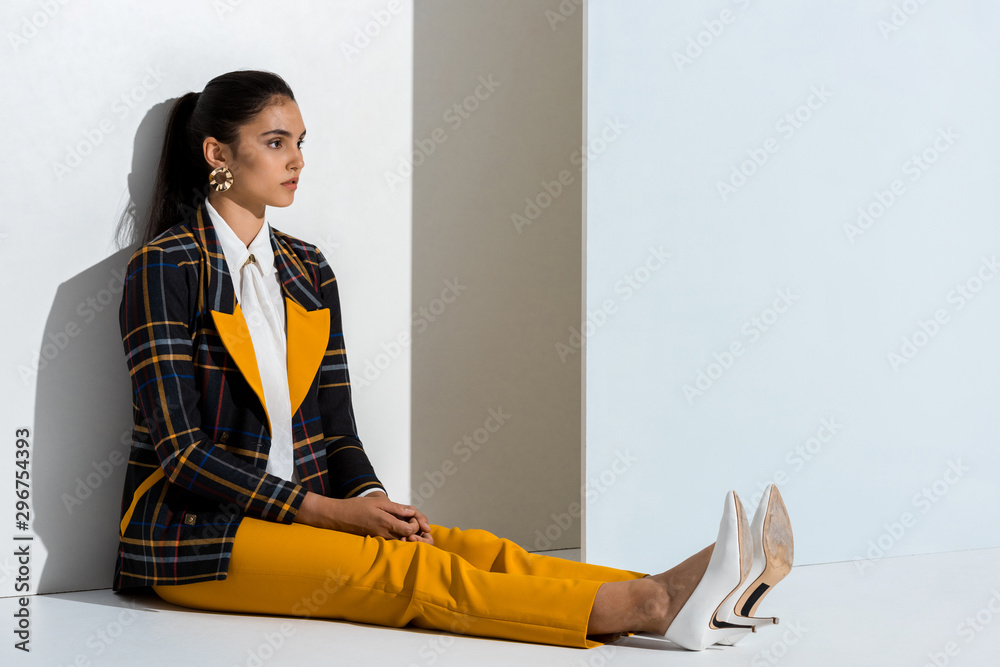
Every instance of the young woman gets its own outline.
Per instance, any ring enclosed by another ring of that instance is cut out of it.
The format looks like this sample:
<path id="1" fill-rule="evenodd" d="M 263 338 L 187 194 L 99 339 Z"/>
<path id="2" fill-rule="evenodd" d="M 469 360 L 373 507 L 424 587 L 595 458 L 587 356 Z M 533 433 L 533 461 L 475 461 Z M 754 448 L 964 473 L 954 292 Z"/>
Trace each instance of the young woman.
<path id="1" fill-rule="evenodd" d="M 761 622 L 747 619 L 790 561 L 790 530 L 776 489 L 755 516 L 754 536 L 735 492 L 727 495 L 717 542 L 665 572 L 652 575 L 528 553 L 513 542 L 479 529 L 448 528 L 431 523 L 416 507 L 391 501 L 364 451 L 355 426 L 336 275 L 318 248 L 268 225 L 266 206 L 290 206 L 304 166 L 302 145 L 306 130 L 292 91 L 278 75 L 256 71 L 236 71 L 216 77 L 202 91 L 181 96 L 170 114 L 154 191 L 154 207 L 143 244 L 129 260 L 120 312 L 121 332 L 133 389 L 133 442 L 124 485 L 114 591 L 148 586 L 167 602 L 199 609 L 330 618 L 398 627 L 408 625 L 467 634 L 590 648 L 626 633 L 642 633 L 698 650 L 716 642 L 734 642 Z M 762 543 L 765 553 L 754 561 L 752 551 Z M 749 570 L 758 564 L 762 573 L 751 581 Z"/>

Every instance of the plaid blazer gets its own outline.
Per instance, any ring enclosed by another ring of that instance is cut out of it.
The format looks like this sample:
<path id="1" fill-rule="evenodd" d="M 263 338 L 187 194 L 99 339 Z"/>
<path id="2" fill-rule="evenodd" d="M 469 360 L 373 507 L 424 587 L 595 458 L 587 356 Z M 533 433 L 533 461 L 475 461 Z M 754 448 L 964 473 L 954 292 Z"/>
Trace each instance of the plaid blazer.
<path id="1" fill-rule="evenodd" d="M 178 223 L 135 251 L 128 264 L 118 319 L 133 391 L 134 426 L 120 513 L 120 540 L 112 589 L 225 579 L 235 533 L 243 515 L 290 524 L 308 491 L 339 498 L 352 497 L 381 485 L 358 437 L 352 404 L 336 277 L 322 253 L 314 246 L 272 228 L 270 238 L 286 310 L 288 382 L 292 409 L 293 457 L 301 482 L 297 484 L 266 473 L 271 431 L 252 343 L 213 224 L 201 205 L 192 223 Z"/>

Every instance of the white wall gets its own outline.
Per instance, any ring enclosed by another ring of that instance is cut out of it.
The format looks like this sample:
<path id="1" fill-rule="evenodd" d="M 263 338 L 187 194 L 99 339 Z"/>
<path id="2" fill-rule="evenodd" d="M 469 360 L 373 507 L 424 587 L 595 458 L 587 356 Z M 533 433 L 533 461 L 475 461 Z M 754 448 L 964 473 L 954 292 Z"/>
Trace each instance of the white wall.
<path id="1" fill-rule="evenodd" d="M 835 3 L 724 1 L 694 3 L 596 0 L 588 4 L 588 136 L 595 140 L 611 118 L 625 127 L 611 143 L 596 146 L 586 185 L 587 309 L 597 315 L 607 299 L 615 310 L 587 339 L 586 475 L 592 482 L 586 517 L 586 560 L 658 572 L 715 540 L 724 493 L 734 487 L 752 513 L 764 483 L 775 480 L 785 497 L 795 529 L 797 564 L 997 546 L 1000 490 L 994 479 L 997 465 L 1000 300 L 998 202 L 998 6 L 983 0 L 940 3 L 844 1 Z M 750 173 L 726 192 L 717 185 L 731 178 L 734 167 Z M 672 255 L 661 267 L 651 257 L 650 246 Z M 871 210 L 875 221 L 858 223 L 859 208 Z M 703 392 L 685 395 L 704 372 Z M 858 561 L 859 575 L 879 565 Z M 642 288 L 629 294 L 627 274 Z"/>
<path id="2" fill-rule="evenodd" d="M 415 15 L 413 221 L 413 429 L 412 500 L 436 524 L 487 529 L 533 550 L 580 546 L 581 353 L 568 345 L 571 328 L 578 324 L 582 300 L 581 173 L 572 156 L 579 156 L 582 127 L 582 15 L 552 22 L 549 15 L 558 14 L 559 1 L 428 0 L 417 3 Z"/>
<path id="3" fill-rule="evenodd" d="M 145 213 L 167 112 L 175 98 L 232 69 L 267 69 L 283 76 L 295 92 L 307 128 L 306 165 L 295 204 L 286 209 L 269 209 L 268 220 L 277 228 L 320 245 L 338 274 L 360 436 L 391 495 L 405 501 L 409 493 L 409 350 L 404 350 L 374 382 L 363 382 L 364 369 L 382 352 L 379 343 L 410 327 L 410 182 L 390 189 L 384 176 L 408 150 L 410 135 L 412 4 L 370 1 L 291 4 L 276 12 L 272 3 L 186 1 L 166 3 L 51 3 L 55 13 L 46 17 L 39 2 L 5 2 L 2 22 L 13 35 L 0 51 L 0 70 L 11 93 L 0 110 L 0 124 L 10 129 L 0 176 L 5 184 L 5 214 L 0 222 L 0 249 L 7 321 L 2 333 L 3 456 L 0 460 L 0 495 L 7 499 L 7 516 L 0 537 L 9 546 L 13 533 L 32 535 L 31 593 L 110 587 L 117 541 L 116 528 L 131 421 L 129 384 L 117 322 L 122 270 L 135 244 L 119 249 L 115 244 L 119 214 L 131 203 Z M 31 431 L 31 531 L 13 530 L 15 429 Z M 0 595 L 13 595 L 17 565 L 10 547 L 0 557 Z"/>

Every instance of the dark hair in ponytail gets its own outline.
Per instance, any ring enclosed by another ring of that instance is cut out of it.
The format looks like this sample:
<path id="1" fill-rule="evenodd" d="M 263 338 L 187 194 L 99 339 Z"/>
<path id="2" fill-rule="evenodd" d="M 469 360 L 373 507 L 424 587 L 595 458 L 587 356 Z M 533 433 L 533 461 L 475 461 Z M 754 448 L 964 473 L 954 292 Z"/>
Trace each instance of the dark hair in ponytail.
<path id="1" fill-rule="evenodd" d="M 201 93 L 190 92 L 178 98 L 170 112 L 154 185 L 149 219 L 142 242 L 143 246 L 173 225 L 190 217 L 207 196 L 211 186 L 208 177 L 211 170 L 204 158 L 202 148 L 204 138 L 211 136 L 238 151 L 239 129 L 270 105 L 281 102 L 280 97 L 295 99 L 291 89 L 281 77 L 271 72 L 251 70 L 239 70 L 217 76 L 208 82 Z"/>

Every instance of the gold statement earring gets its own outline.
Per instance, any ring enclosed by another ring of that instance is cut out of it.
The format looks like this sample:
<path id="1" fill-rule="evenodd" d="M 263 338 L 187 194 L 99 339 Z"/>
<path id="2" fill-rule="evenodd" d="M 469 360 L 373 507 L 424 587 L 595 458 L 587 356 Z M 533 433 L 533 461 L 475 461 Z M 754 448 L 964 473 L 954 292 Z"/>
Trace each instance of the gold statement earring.
<path id="1" fill-rule="evenodd" d="M 227 190 L 233 185 L 234 177 L 231 171 L 224 165 L 214 169 L 209 176 L 209 183 L 217 192 Z M 220 183 L 219 176 L 223 179 Z"/>

